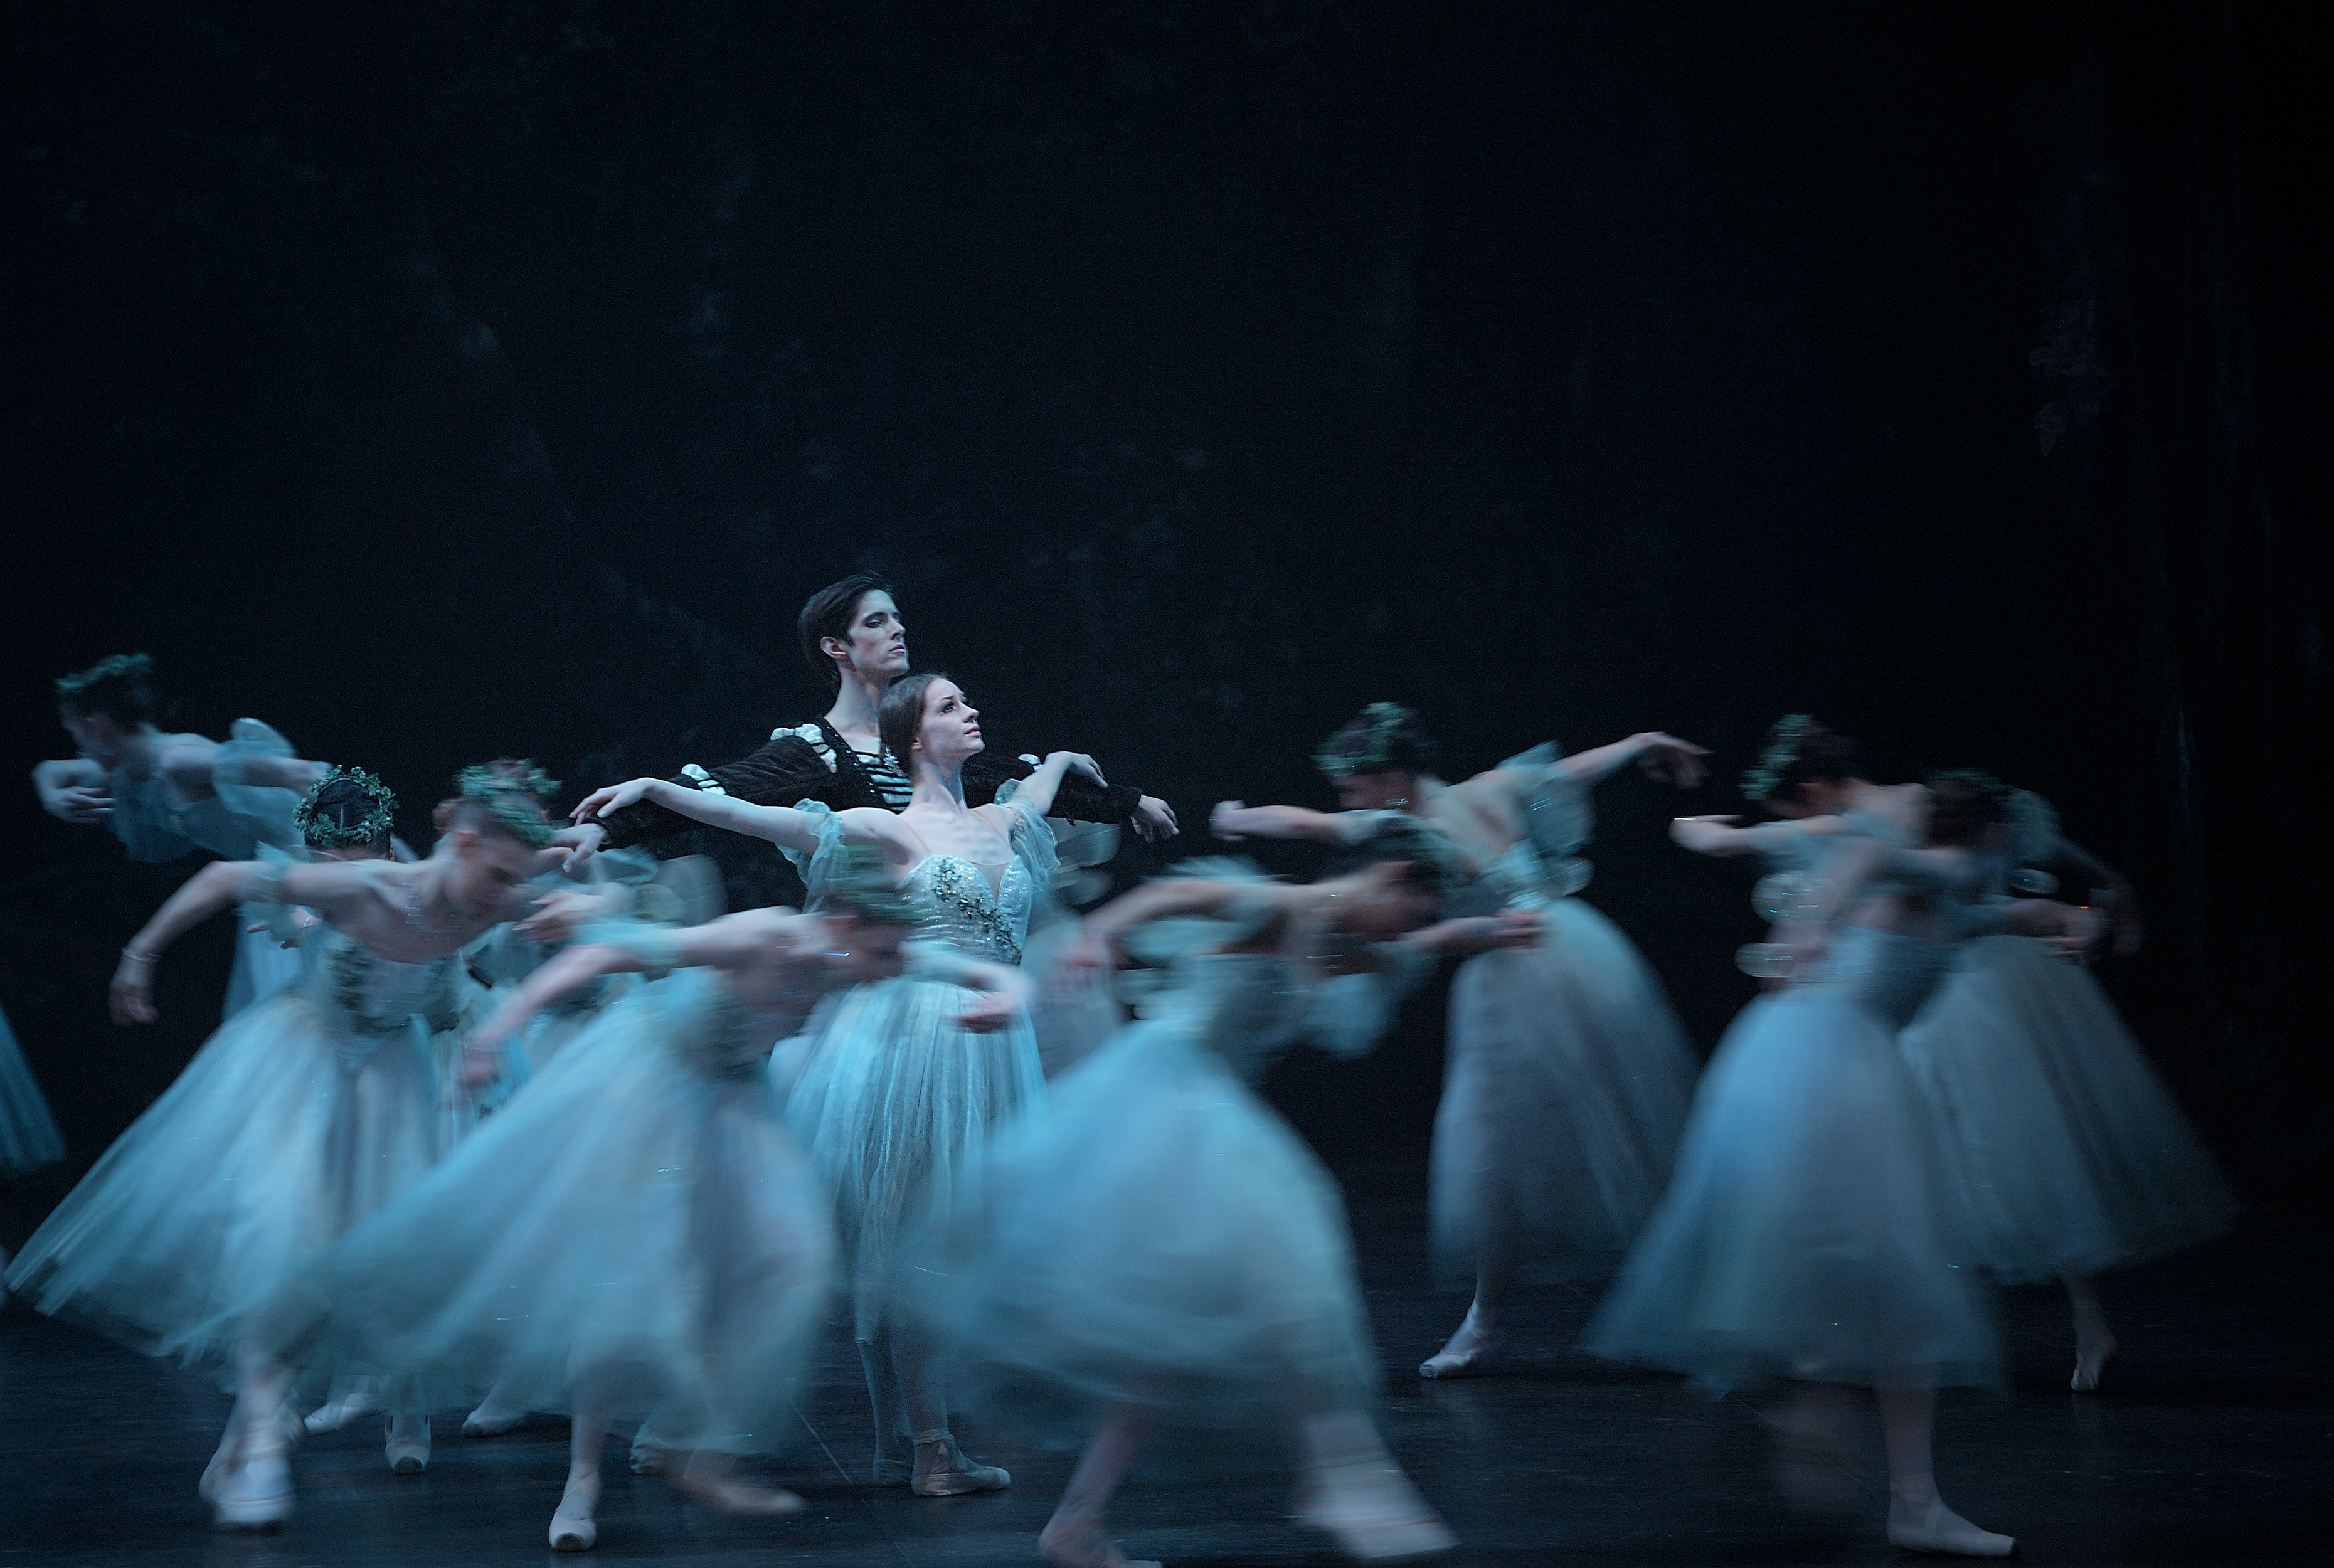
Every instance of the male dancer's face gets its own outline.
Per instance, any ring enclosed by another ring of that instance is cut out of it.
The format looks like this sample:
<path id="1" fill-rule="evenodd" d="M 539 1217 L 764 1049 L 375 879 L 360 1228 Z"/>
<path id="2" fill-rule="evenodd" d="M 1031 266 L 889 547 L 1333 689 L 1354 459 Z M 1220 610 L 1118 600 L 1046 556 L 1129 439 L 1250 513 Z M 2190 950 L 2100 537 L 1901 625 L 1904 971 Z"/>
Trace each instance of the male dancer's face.
<path id="1" fill-rule="evenodd" d="M 910 666 L 904 624 L 890 593 L 875 590 L 862 596 L 855 607 L 845 638 L 826 638 L 824 644 L 830 657 L 840 658 L 854 669 L 864 675 L 888 680 L 908 673 Z"/>

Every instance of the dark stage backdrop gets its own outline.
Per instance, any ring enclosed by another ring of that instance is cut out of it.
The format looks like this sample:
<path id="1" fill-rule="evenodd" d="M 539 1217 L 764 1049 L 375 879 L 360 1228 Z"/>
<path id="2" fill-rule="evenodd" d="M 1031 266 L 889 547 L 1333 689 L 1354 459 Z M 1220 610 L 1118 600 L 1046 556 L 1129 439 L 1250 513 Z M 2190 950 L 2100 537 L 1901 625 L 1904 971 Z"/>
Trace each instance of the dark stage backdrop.
<path id="1" fill-rule="evenodd" d="M 1012 750 L 1076 746 L 1174 802 L 1195 829 L 1219 797 L 1327 802 L 1305 758 L 1321 733 L 1372 698 L 1417 705 L 1464 771 L 1551 736 L 1578 746 L 1657 725 L 1714 746 L 1729 782 L 1778 713 L 1810 708 L 1866 740 L 1879 776 L 1975 762 L 2055 797 L 2073 834 L 2136 873 L 2154 917 L 2147 955 L 2106 972 L 2156 1055 L 2262 1206 L 2319 1200 L 2329 1148 L 2323 755 L 2325 215 L 2311 134 L 2328 62 L 2322 11 L 2106 5 L 1983 14 L 1902 8 L 1430 5 L 698 5 L 542 1 L 352 7 L 184 1 L 8 10 L 0 174 L 12 273 L 5 379 L 7 677 L 0 698 L 10 776 L 59 749 L 49 679 L 114 649 L 151 649 L 188 727 L 264 716 L 315 755 L 371 765 L 405 794 L 410 834 L 458 765 L 531 753 L 576 786 L 728 756 L 822 706 L 790 639 L 805 592 L 856 565 L 895 577 L 921 666 L 957 673 Z M 172 956 L 161 1031 L 113 1031 L 101 1012 L 112 949 L 184 868 L 127 868 L 109 839 L 48 821 L 15 784 L 0 793 L 1 996 L 84 1157 L 162 1088 L 215 1015 L 224 929 Z M 1667 798 L 1632 775 L 1604 791 L 1593 899 L 1646 947 L 1706 1046 L 1749 993 L 1729 954 L 1755 933 L 1744 875 L 1668 847 L 1667 815 L 1728 808 L 1728 787 Z M 1275 1092 L 1325 1146 L 1415 1150 L 1432 1115 L 1441 1038 L 1431 997 L 1376 1063 L 1285 1068 Z M 733 889 L 778 897 L 772 855 L 730 845 Z"/>

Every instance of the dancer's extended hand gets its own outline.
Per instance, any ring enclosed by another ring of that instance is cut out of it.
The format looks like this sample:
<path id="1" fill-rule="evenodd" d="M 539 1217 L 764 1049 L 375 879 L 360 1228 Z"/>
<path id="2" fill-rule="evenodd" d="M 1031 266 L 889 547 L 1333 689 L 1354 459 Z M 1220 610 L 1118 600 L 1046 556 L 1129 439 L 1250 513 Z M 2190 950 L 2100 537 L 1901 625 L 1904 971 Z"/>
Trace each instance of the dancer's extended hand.
<path id="1" fill-rule="evenodd" d="M 639 803 L 660 780 L 652 777 L 639 777 L 616 785 L 604 786 L 593 792 L 578 803 L 571 814 L 573 820 L 581 824 Z"/>
<path id="2" fill-rule="evenodd" d="M 42 803 L 51 813 L 68 822 L 87 825 L 103 824 L 111 818 L 111 811 L 110 795 L 99 790 L 81 785 L 69 785 L 44 791 L 42 795 Z"/>
<path id="3" fill-rule="evenodd" d="M 581 890 L 560 890 L 535 899 L 536 912 L 513 928 L 516 935 L 539 943 L 551 944 L 570 940 L 578 926 L 608 913 L 604 900 L 596 893 Z"/>
<path id="4" fill-rule="evenodd" d="M 124 952 L 109 987 L 109 1009 L 113 1022 L 118 1025 L 149 1024 L 159 1022 L 159 1013 L 153 1005 L 151 986 L 157 961 L 152 957 L 141 957 Z"/>
<path id="5" fill-rule="evenodd" d="M 1095 759 L 1087 754 L 1063 751 L 1049 754 L 1045 761 L 1049 763 L 1061 758 L 1065 763 L 1065 774 L 1081 774 L 1092 780 L 1096 785 L 1107 788 L 1107 782 Z"/>
<path id="6" fill-rule="evenodd" d="M 1172 807 L 1164 800 L 1144 795 L 1129 821 L 1134 832 L 1146 842 L 1154 842 L 1176 836 L 1180 831 L 1178 820 Z"/>
<path id="7" fill-rule="evenodd" d="M 1685 788 L 1696 786 L 1709 775 L 1705 759 L 1710 754 L 1707 749 L 1661 732 L 1647 732 L 1636 737 L 1642 748 L 1637 758 L 1639 767 L 1651 777 Z"/>
<path id="8" fill-rule="evenodd" d="M 966 1005 L 950 1020 L 958 1027 L 975 1034 L 995 1033 L 1008 1026 L 1022 1011 L 1022 998 L 1007 993 L 983 993 Z"/>
<path id="9" fill-rule="evenodd" d="M 1464 957 L 1504 948 L 1535 946 L 1545 926 L 1540 916 L 1534 911 L 1507 910 L 1496 915 L 1450 919 L 1417 931 L 1413 939 L 1442 957 Z"/>
<path id="10" fill-rule="evenodd" d="M 555 833 L 549 842 L 554 846 L 565 851 L 560 869 L 571 876 L 584 868 L 606 842 L 609 830 L 599 822 L 582 822 L 575 825 Z"/>
<path id="11" fill-rule="evenodd" d="M 1712 853 L 1722 848 L 1729 837 L 1738 827 L 1740 816 L 1728 814 L 1678 817 L 1672 821 L 1671 836 L 1680 846 L 1698 853 Z"/>
<path id="12" fill-rule="evenodd" d="M 1250 810 L 1243 801 L 1223 801 L 1217 803 L 1210 813 L 1210 832 L 1215 838 L 1227 842 L 1239 842 L 1247 836 L 1247 828 L 1252 824 L 1249 816 Z"/>

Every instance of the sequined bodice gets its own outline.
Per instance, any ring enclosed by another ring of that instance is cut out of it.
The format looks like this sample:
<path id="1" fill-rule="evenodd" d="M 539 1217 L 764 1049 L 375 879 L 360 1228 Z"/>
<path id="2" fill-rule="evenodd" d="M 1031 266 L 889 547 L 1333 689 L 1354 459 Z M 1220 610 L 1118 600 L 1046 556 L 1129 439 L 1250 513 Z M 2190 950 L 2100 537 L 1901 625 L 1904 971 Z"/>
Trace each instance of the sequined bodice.
<path id="1" fill-rule="evenodd" d="M 419 1023 L 429 1033 L 442 1033 L 460 1026 L 468 986 L 458 956 L 450 954 L 421 964 L 383 959 L 333 925 L 320 924 L 308 928 L 304 950 L 304 967 L 294 991 L 318 1013 L 334 1037 L 366 1050 Z"/>
<path id="2" fill-rule="evenodd" d="M 936 853 L 924 858 L 902 880 L 902 891 L 926 911 L 919 936 L 948 946 L 974 958 L 1018 966 L 1036 894 L 1036 884 L 1022 856 L 1014 857 L 994 893 L 985 871 L 976 862 L 952 854 Z"/>

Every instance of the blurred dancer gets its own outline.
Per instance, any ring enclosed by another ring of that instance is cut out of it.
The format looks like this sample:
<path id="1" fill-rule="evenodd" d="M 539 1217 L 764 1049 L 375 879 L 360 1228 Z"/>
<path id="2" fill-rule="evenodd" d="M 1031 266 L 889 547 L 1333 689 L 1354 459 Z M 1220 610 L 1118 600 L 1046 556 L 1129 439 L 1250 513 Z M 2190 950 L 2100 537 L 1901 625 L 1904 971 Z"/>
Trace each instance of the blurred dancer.
<path id="1" fill-rule="evenodd" d="M 993 1127 L 1043 1094 L 1035 1036 L 1024 1016 L 990 1034 L 973 1034 L 961 1020 L 975 1005 L 960 985 L 911 976 L 852 992 L 826 1016 L 787 1103 L 787 1119 L 831 1188 L 877 1436 L 876 1484 L 907 1486 L 933 1497 L 1004 1488 L 1008 1473 L 966 1459 L 950 1431 L 944 1371 L 935 1349 L 894 1323 L 888 1300 L 899 1225 L 915 1207 L 949 1198 L 961 1161 Z M 578 809 L 588 819 L 648 800 L 696 821 L 777 842 L 801 868 L 814 908 L 823 902 L 831 867 L 847 844 L 871 845 L 899 875 L 902 895 L 921 909 L 928 937 L 975 959 L 1018 967 L 1032 908 L 1056 874 L 1055 836 L 1045 820 L 1062 782 L 1073 774 L 1103 784 L 1091 757 L 1055 752 L 1026 780 L 1006 780 L 990 805 L 969 804 L 964 774 L 984 746 L 976 709 L 945 676 L 905 675 L 886 690 L 880 711 L 882 752 L 903 761 L 913 784 L 910 803 L 896 813 L 876 806 L 834 812 L 817 800 L 775 808 L 644 777 L 593 794 Z"/>
<path id="2" fill-rule="evenodd" d="M 32 777 L 43 808 L 64 822 L 110 826 L 133 861 L 170 861 L 202 848 L 230 861 L 250 861 L 261 843 L 289 849 L 299 842 L 291 813 L 325 771 L 325 765 L 298 758 L 288 740 L 257 719 L 237 719 L 227 742 L 159 729 L 149 657 L 116 655 L 55 682 L 61 719 L 80 755 L 37 765 Z M 239 931 L 223 1016 L 229 1018 L 292 981 L 299 972 L 299 958 L 263 931 Z"/>
<path id="3" fill-rule="evenodd" d="M 1797 854 L 1807 868 L 1783 932 L 1795 958 L 1789 988 L 1753 1001 L 1723 1039 L 1699 1087 L 1671 1186 L 1583 1340 L 1592 1352 L 1727 1382 L 1770 1374 L 1799 1379 L 1804 1391 L 1785 1425 L 1794 1442 L 1821 1456 L 1844 1443 L 1844 1385 L 1871 1386 L 1881 1409 L 1891 1480 L 1888 1538 L 1904 1548 L 1975 1556 L 2008 1556 L 2016 1542 L 1972 1525 L 1944 1505 L 1935 1486 L 1929 1452 L 1935 1387 L 1996 1380 L 1999 1353 L 1988 1300 L 1965 1267 L 1968 1253 L 1929 1113 L 1894 1038 L 1943 976 L 1965 902 L 1982 884 L 1983 866 L 1966 843 L 1927 848 L 1929 801 L 1920 785 L 1884 789 L 1857 775 L 1851 744 L 1802 715 L 1779 724 L 1743 792 L 1785 820 L 1744 829 L 1719 818 L 1681 819 L 1673 831 L 1683 846 L 1711 855 Z M 1993 917 L 2003 925 L 2068 937 L 2067 921 L 2021 905 Z M 2072 939 L 2087 939 L 2096 928 L 2078 920 Z M 1821 1471 L 1795 1450 L 1799 1471 Z"/>
<path id="4" fill-rule="evenodd" d="M 1380 823 L 1372 849 L 1388 857 L 1310 887 L 1201 876 L 1156 880 L 1089 916 L 1077 963 L 1105 967 L 1128 950 L 1172 966 L 1164 987 L 1101 1049 L 1056 1080 L 1049 1099 L 981 1150 L 907 1255 L 919 1308 L 965 1357 L 1010 1384 L 1034 1381 L 1102 1412 L 1040 1545 L 1050 1562 L 1075 1568 L 1124 1563 L 1104 1524 L 1109 1499 L 1155 1425 L 1287 1434 L 1302 1456 L 1307 1485 L 1298 1515 L 1365 1561 L 1446 1551 L 1453 1538 L 1387 1454 L 1369 1414 L 1378 1372 L 1337 1187 L 1302 1140 L 1250 1088 L 1293 1040 L 1316 1026 L 1324 986 L 1387 978 L 1405 968 L 1390 951 L 1435 914 L 1443 892 L 1431 867 L 1440 852 L 1413 823 Z M 1533 938 L 1538 923 L 1529 916 L 1453 923 L 1472 951 Z"/>
<path id="5" fill-rule="evenodd" d="M 826 1302 L 834 1256 L 827 1201 L 789 1137 L 759 1060 L 831 991 L 900 973 L 902 943 L 919 911 L 896 895 L 872 851 L 847 849 L 834 858 L 823 911 L 754 910 L 686 929 L 625 921 L 595 925 L 527 979 L 470 1040 L 479 1073 L 495 1071 L 493 1046 L 538 1009 L 612 973 L 661 976 L 600 1014 L 516 1099 L 426 1181 L 374 1216 L 268 1305 L 272 1350 L 305 1369 L 413 1373 L 449 1394 L 493 1384 L 519 1407 L 573 1413 L 569 1478 L 548 1534 L 555 1550 L 585 1550 L 596 1544 L 601 1454 L 612 1425 L 654 1421 L 661 1440 L 679 1452 L 662 1472 L 673 1484 L 725 1512 L 775 1516 L 801 1507 L 794 1494 L 731 1480 L 735 1456 L 783 1447 L 800 1365 Z"/>
<path id="6" fill-rule="evenodd" d="M 2238 1206 L 2213 1161 L 2094 976 L 2026 937 L 1996 933 L 1963 944 L 1949 978 L 1902 1037 L 1902 1044 L 1947 1134 L 1947 1148 L 1972 1215 L 1981 1258 L 2001 1279 L 2062 1281 L 2071 1301 L 2077 1343 L 2072 1389 L 2091 1392 L 2117 1347 L 2093 1277 L 2107 1269 L 2165 1255 L 2224 1231 Z M 2033 869 L 2071 861 L 2092 880 L 2092 904 L 2110 911 L 2117 950 L 2136 951 L 2140 939 L 2136 899 L 2121 873 L 2059 834 L 2056 813 L 2037 795 L 2007 790 L 1987 775 L 1961 773 L 1933 777 L 1938 811 L 2001 813 L 2009 819 L 1989 859 L 1997 896 L 2015 879 L 2035 892 L 2052 890 L 2056 880 Z"/>
<path id="7" fill-rule="evenodd" d="M 903 811 L 913 794 L 904 761 L 885 751 L 878 714 L 887 686 L 910 671 L 905 628 L 887 581 L 862 571 L 822 590 L 806 601 L 797 621 L 798 637 L 805 661 L 836 696 L 820 720 L 775 730 L 764 746 L 733 764 L 709 769 L 692 764 L 670 781 L 676 789 L 731 796 L 758 806 L 793 806 L 815 801 L 838 812 L 862 806 Z M 603 849 L 637 845 L 689 830 L 694 822 L 662 799 L 641 796 L 614 810 L 576 808 L 576 826 L 560 835 L 579 860 Z M 1074 822 L 1129 822 L 1145 839 L 1172 836 L 1178 828 L 1172 808 L 1135 789 L 1074 776 L 1062 780 L 1048 810 Z M 991 803 L 1000 784 L 1031 771 L 1026 762 L 984 755 L 969 760 L 963 777 L 964 798 L 974 807 Z"/>
<path id="8" fill-rule="evenodd" d="M 62 1138 L 39 1084 L 21 1052 L 5 1013 L 0 1011 L 0 1181 L 14 1178 L 62 1160 L 65 1153 Z M 5 1253 L 0 1253 L 0 1269 L 5 1268 Z"/>
<path id="9" fill-rule="evenodd" d="M 274 1528 L 293 1505 L 280 1421 L 290 1389 L 283 1372 L 250 1346 L 242 1304 L 298 1268 L 348 1227 L 419 1179 L 439 1159 L 444 1137 L 438 1070 L 439 1041 L 456 1044 L 469 988 L 457 954 L 491 925 L 533 914 L 521 892 L 552 832 L 532 790 L 498 772 L 466 769 L 447 831 L 429 860 L 410 867 L 387 860 L 392 797 L 360 769 L 329 773 L 301 808 L 301 822 L 323 848 L 364 848 L 369 858 L 300 864 L 276 860 L 219 863 L 182 886 L 125 950 L 112 999 L 118 1018 L 151 1022 L 150 970 L 171 938 L 231 901 L 306 905 L 323 918 L 304 935 L 300 981 L 227 1023 L 36 1232 L 10 1272 L 11 1285 L 42 1312 L 81 1319 L 146 1353 L 175 1355 L 221 1376 L 237 1390 L 236 1406 L 202 1486 L 222 1527 Z M 410 1409 L 391 1418 L 386 1443 L 392 1467 L 416 1473 L 428 1463 L 427 1418 Z"/>
<path id="10" fill-rule="evenodd" d="M 1461 967 L 1451 990 L 1447 1081 L 1435 1121 L 1431 1197 L 1436 1271 L 1445 1284 L 1473 1285 L 1470 1313 L 1442 1351 L 1420 1366 L 1422 1378 L 1474 1377 L 1494 1370 L 1504 1343 L 1503 1311 L 1509 1285 L 1520 1275 L 1553 1279 L 1613 1267 L 1652 1209 L 1666 1180 L 1697 1068 L 1683 1032 L 1651 968 L 1611 921 L 1571 895 L 1587 883 L 1590 868 L 1577 856 L 1594 825 L 1589 789 L 1631 761 L 1686 788 L 1704 777 L 1703 749 L 1654 731 L 1567 757 L 1548 743 L 1453 786 L 1434 775 L 1435 745 L 1406 707 L 1376 703 L 1330 737 L 1316 757 L 1346 808 L 1336 815 L 1286 806 L 1218 805 L 1210 825 L 1220 836 L 1299 837 L 1342 844 L 1372 832 L 1388 813 L 1407 813 L 1446 840 L 1471 884 L 1457 911 L 1532 910 L 1547 927 L 1538 944 L 1480 955 Z"/>

